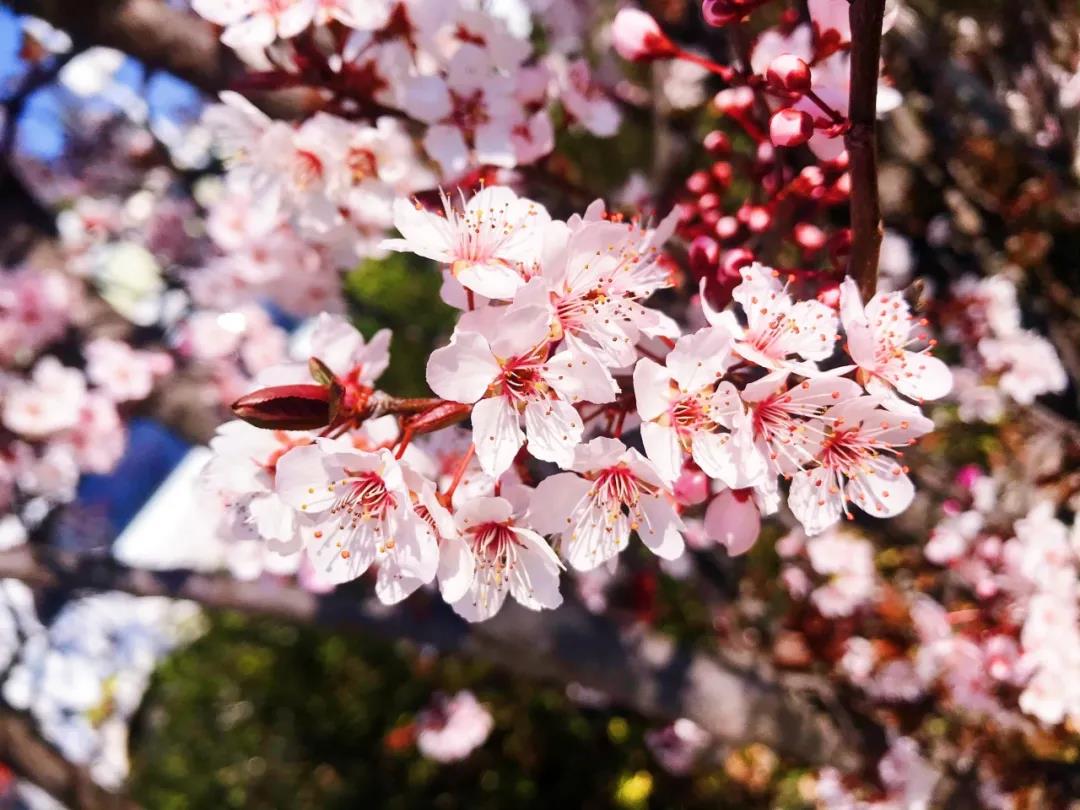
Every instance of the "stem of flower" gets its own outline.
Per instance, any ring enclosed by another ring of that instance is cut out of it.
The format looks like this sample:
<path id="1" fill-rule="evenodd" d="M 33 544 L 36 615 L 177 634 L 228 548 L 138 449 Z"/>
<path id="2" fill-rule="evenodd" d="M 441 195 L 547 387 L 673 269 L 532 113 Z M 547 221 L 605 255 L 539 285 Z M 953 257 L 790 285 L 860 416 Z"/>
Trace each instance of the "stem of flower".
<path id="1" fill-rule="evenodd" d="M 465 454 L 462 458 L 451 482 L 447 490 L 439 499 L 445 503 L 448 504 L 461 481 L 471 460 L 475 452 L 475 444 L 470 444 Z"/>

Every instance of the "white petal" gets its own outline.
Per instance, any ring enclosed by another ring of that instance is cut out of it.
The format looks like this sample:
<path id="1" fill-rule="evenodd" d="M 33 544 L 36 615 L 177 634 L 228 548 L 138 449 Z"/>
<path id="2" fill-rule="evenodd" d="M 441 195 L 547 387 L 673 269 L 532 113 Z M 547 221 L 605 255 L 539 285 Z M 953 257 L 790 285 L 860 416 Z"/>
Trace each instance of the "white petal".
<path id="1" fill-rule="evenodd" d="M 458 538 L 444 538 L 439 548 L 438 576 L 440 591 L 444 600 L 448 603 L 455 603 L 463 598 L 471 585 L 474 577 L 475 566 L 472 553 L 464 541 Z"/>
<path id="2" fill-rule="evenodd" d="M 383 240 L 382 248 L 404 252 L 411 252 L 432 260 L 445 263 L 452 260 L 452 249 L 456 239 L 454 229 L 446 219 L 422 208 L 404 199 L 397 199 L 393 207 L 393 225 L 402 235 L 402 239 Z"/>
<path id="3" fill-rule="evenodd" d="M 553 462 L 564 468 L 568 468 L 573 462 L 575 447 L 581 442 L 584 426 L 580 415 L 574 407 L 561 400 L 545 400 L 537 402 L 530 402 L 525 409 L 526 432 L 528 437 L 528 452 L 537 459 Z"/>
<path id="4" fill-rule="evenodd" d="M 515 268 L 496 260 L 488 262 L 476 263 L 457 262 L 453 270 L 455 278 L 466 288 L 491 299 L 506 300 L 514 298 L 516 292 L 525 285 L 525 280 Z"/>
<path id="5" fill-rule="evenodd" d="M 664 497 L 658 495 L 641 498 L 641 505 L 646 518 L 637 528 L 638 534 L 644 544 L 655 554 L 663 559 L 676 559 L 683 554 L 685 546 L 681 531 L 682 523 L 670 502 Z"/>
<path id="6" fill-rule="evenodd" d="M 655 419 L 667 411 L 673 398 L 671 387 L 671 378 L 668 370 L 651 359 L 643 358 L 636 364 L 633 376 L 634 390 L 638 412 L 643 422 Z"/>
<path id="7" fill-rule="evenodd" d="M 433 352 L 427 363 L 427 381 L 432 390 L 440 397 L 457 402 L 472 403 L 480 399 L 501 371 L 487 341 L 479 334 L 468 332 L 460 332 L 455 334 L 450 344 Z"/>
<path id="8" fill-rule="evenodd" d="M 571 524 L 569 517 L 578 507 L 591 488 L 591 484 L 573 473 L 560 473 L 544 478 L 532 493 L 528 521 L 533 530 L 542 535 L 555 535 L 567 531 Z"/>
<path id="9" fill-rule="evenodd" d="M 808 471 L 800 471 L 794 475 L 790 488 L 788 502 L 792 512 L 802 525 L 807 536 L 818 534 L 837 522 L 843 513 L 843 494 L 831 492 L 830 488 L 835 482 L 821 469 Z"/>
<path id="10" fill-rule="evenodd" d="M 562 604 L 562 597 L 559 591 L 559 566 L 554 553 L 543 539 L 534 533 L 526 530 L 516 529 L 515 533 L 519 541 L 523 546 L 518 558 L 520 569 L 510 576 L 510 592 L 518 603 L 531 610 L 552 609 Z"/>
<path id="11" fill-rule="evenodd" d="M 674 428 L 651 422 L 641 424 L 641 433 L 644 447 L 647 457 L 653 462 L 664 481 L 670 483 L 677 479 L 681 471 L 683 462 L 683 454 L 677 433 Z"/>
<path id="12" fill-rule="evenodd" d="M 474 406 L 472 414 L 473 437 L 480 463 L 485 472 L 496 477 L 509 468 L 524 440 L 524 435 L 520 427 L 518 411 L 502 396 L 494 396 L 480 401 Z"/>
<path id="13" fill-rule="evenodd" d="M 914 497 L 914 486 L 910 479 L 895 462 L 886 459 L 882 459 L 867 471 L 850 480 L 847 489 L 848 497 L 861 509 L 871 515 L 883 518 L 895 516 L 907 509 Z"/>
<path id="14" fill-rule="evenodd" d="M 331 461 L 323 449 L 316 444 L 292 448 L 280 458 L 276 466 L 275 481 L 275 491 L 286 504 L 306 514 L 314 514 L 329 509 L 336 497 L 327 486 L 343 477 L 344 471 L 338 464 Z"/>
<path id="15" fill-rule="evenodd" d="M 686 392 L 696 392 L 705 387 L 713 385 L 730 364 L 732 341 L 731 336 L 721 327 L 710 327 L 680 338 L 666 360 L 667 367 L 682 390 Z"/>

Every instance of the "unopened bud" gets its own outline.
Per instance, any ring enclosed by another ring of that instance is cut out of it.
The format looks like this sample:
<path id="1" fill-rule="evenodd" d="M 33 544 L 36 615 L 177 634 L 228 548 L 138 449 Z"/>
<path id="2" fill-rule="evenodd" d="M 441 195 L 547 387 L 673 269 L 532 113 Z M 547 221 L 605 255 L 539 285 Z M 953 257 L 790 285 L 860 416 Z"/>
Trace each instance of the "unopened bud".
<path id="1" fill-rule="evenodd" d="M 770 64 L 766 72 L 766 77 L 770 84 L 779 89 L 792 93 L 804 94 L 812 87 L 812 76 L 810 68 L 804 60 L 792 54 L 782 54 L 774 59 Z"/>
<path id="2" fill-rule="evenodd" d="M 745 114 L 753 107 L 755 99 L 753 90 L 746 86 L 727 88 L 718 92 L 713 101 L 714 105 L 721 114 L 739 116 Z"/>
<path id="3" fill-rule="evenodd" d="M 232 411 L 239 418 L 257 427 L 280 430 L 311 430 L 327 426 L 332 419 L 331 390 L 326 387 L 310 384 L 298 384 L 267 387 L 242 396 L 231 405 Z"/>
<path id="4" fill-rule="evenodd" d="M 825 232 L 821 228 L 809 223 L 799 223 L 794 228 L 794 240 L 803 250 L 812 253 L 819 251 L 825 246 L 827 239 Z"/>
<path id="5" fill-rule="evenodd" d="M 741 277 L 740 270 L 754 262 L 755 256 L 751 251 L 745 248 L 736 248 L 725 253 L 721 258 L 718 276 L 718 280 L 722 282 L 739 280 Z"/>
<path id="6" fill-rule="evenodd" d="M 727 134 L 719 130 L 715 130 L 708 133 L 703 140 L 703 145 L 708 152 L 715 157 L 724 157 L 731 153 L 731 144 L 730 139 Z"/>
<path id="7" fill-rule="evenodd" d="M 689 176 L 685 182 L 685 186 L 690 193 L 697 195 L 705 194 L 710 188 L 712 184 L 712 180 L 709 173 L 702 171 L 695 171 Z"/>
<path id="8" fill-rule="evenodd" d="M 688 250 L 688 254 L 691 271 L 698 277 L 703 277 L 714 272 L 719 260 L 720 251 L 719 246 L 715 240 L 708 236 L 699 235 L 691 243 Z"/>
<path id="9" fill-rule="evenodd" d="M 709 26 L 722 27 L 738 20 L 745 14 L 744 10 L 737 8 L 731 0 L 703 0 L 702 7 L 702 14 L 705 21 Z"/>
<path id="10" fill-rule="evenodd" d="M 630 61 L 646 61 L 671 58 L 677 54 L 678 50 L 662 30 L 654 18 L 647 13 L 638 9 L 624 8 L 616 16 L 611 28 L 612 43 L 616 51 L 624 58 Z"/>
<path id="11" fill-rule="evenodd" d="M 795 147 L 806 143 L 813 134 L 814 127 L 812 118 L 805 112 L 791 108 L 785 108 L 774 114 L 770 120 L 769 133 L 772 144 L 779 147 Z"/>

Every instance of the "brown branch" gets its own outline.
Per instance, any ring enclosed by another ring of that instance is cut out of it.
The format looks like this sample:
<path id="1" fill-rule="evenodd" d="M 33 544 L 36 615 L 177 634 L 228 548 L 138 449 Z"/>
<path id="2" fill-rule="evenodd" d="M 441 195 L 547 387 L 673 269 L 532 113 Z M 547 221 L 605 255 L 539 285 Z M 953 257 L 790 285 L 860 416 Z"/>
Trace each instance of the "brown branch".
<path id="1" fill-rule="evenodd" d="M 851 180 L 850 213 L 852 240 L 848 272 L 857 282 L 865 301 L 875 293 L 882 231 L 877 172 L 876 104 L 885 0 L 851 0 L 849 16 L 851 30 L 850 91 L 849 114 L 851 125 L 846 137 Z"/>
<path id="2" fill-rule="evenodd" d="M 15 773 L 33 783 L 65 805 L 82 810 L 137 810 L 138 805 L 121 795 L 111 793 L 95 784 L 86 769 L 69 762 L 55 749 L 38 736 L 31 720 L 24 715 L 7 709 L 0 709 L 0 760 L 10 766 Z"/>
<path id="3" fill-rule="evenodd" d="M 238 581 L 224 575 L 208 575 L 188 571 L 152 572 L 125 567 L 109 558 L 81 556 L 51 549 L 24 547 L 0 553 L 0 577 L 18 578 L 34 587 L 64 591 L 107 590 L 194 600 L 207 608 L 228 609 L 300 623 L 310 623 L 391 640 L 406 640 L 447 652 L 476 656 L 519 675 L 567 684 L 575 682 L 606 693 L 617 703 L 657 719 L 691 718 L 723 744 L 738 745 L 758 741 L 801 763 L 851 765 L 859 759 L 851 741 L 824 712 L 775 683 L 706 654 L 679 647 L 669 639 L 640 627 L 624 628 L 571 602 L 557 610 L 538 613 L 508 603 L 492 621 L 470 626 L 454 615 L 441 601 L 419 597 L 393 608 L 343 592 L 319 597 L 293 585 Z"/>
<path id="4" fill-rule="evenodd" d="M 68 32 L 79 48 L 97 45 L 115 48 L 133 57 L 148 67 L 169 72 L 212 95 L 229 88 L 244 70 L 228 48 L 220 43 L 218 29 L 191 13 L 171 6 L 161 0 L 2 0 L 18 13 L 33 14 Z M 295 118 L 320 103 L 315 89 L 303 88 L 267 92 L 245 92 L 256 104 L 275 117 Z"/>

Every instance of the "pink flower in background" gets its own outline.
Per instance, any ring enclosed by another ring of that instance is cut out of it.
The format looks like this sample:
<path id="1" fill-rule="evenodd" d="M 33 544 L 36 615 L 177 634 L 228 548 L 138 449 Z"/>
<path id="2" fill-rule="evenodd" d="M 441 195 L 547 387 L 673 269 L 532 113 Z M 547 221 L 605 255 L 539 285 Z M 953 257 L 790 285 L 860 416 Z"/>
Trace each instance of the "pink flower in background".
<path id="1" fill-rule="evenodd" d="M 450 697 L 439 694 L 435 696 L 430 706 L 418 715 L 416 721 L 416 736 L 417 746 L 421 754 L 429 759 L 444 763 L 462 760 L 486 741 L 494 726 L 493 718 L 486 708 L 478 702 L 472 692 L 463 690 Z"/>
<path id="2" fill-rule="evenodd" d="M 63 366 L 58 360 L 52 357 L 43 357 L 34 367 L 30 380 L 9 382 L 4 391 L 2 421 L 5 427 L 15 433 L 30 438 L 41 438 L 73 427 L 77 424 L 87 391 L 86 380 L 81 371 Z"/>
<path id="3" fill-rule="evenodd" d="M 645 742 L 650 751 L 664 769 L 673 775 L 684 775 L 690 772 L 711 741 L 709 735 L 694 722 L 686 718 L 680 718 L 669 725 L 647 731 L 645 735 Z"/>

